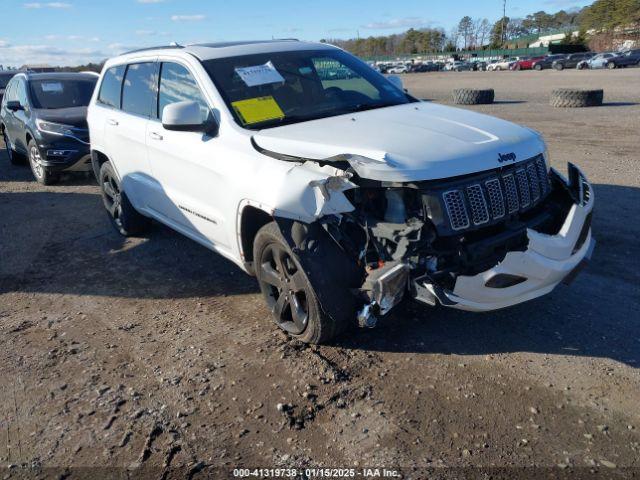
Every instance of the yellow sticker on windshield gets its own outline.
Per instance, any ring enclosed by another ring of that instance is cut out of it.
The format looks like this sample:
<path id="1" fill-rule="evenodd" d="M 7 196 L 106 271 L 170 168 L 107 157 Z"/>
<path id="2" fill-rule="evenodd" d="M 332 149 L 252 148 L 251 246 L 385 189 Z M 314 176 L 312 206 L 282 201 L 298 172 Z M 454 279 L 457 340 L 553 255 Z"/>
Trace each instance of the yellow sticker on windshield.
<path id="1" fill-rule="evenodd" d="M 280 107 L 272 96 L 266 96 L 238 101 L 232 103 L 233 107 L 246 125 L 263 122 L 269 120 L 285 118 L 285 116 Z"/>

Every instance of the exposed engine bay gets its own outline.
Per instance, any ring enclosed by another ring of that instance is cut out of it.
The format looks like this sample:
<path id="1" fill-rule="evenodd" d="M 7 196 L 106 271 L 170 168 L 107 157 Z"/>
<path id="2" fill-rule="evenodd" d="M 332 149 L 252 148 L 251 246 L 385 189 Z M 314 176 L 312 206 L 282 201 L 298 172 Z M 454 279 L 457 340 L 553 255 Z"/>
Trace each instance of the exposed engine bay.
<path id="1" fill-rule="evenodd" d="M 594 246 L 590 228 L 593 197 L 591 186 L 578 168 L 569 163 L 568 180 L 553 169 L 548 170 L 544 156 L 540 155 L 493 170 L 444 179 L 413 182 L 383 182 L 361 177 L 364 158 L 348 156 L 332 158 L 323 163 L 341 166 L 341 175 L 310 183 L 320 198 L 313 223 L 287 236 L 313 282 L 322 282 L 322 276 L 315 273 L 337 263 L 339 272 L 333 272 L 333 279 L 343 270 L 344 283 L 354 294 L 360 326 L 375 327 L 377 315 L 385 315 L 409 293 L 415 298 L 430 305 L 440 304 L 461 309 L 480 311 L 502 308 L 548 293 L 565 277 L 570 277 L 590 256 Z M 307 246 L 319 237 L 320 230 L 328 235 L 338 250 L 328 257 L 313 258 Z M 340 308 L 334 305 L 339 285 L 321 304 L 338 316 Z M 353 208 L 330 212 L 332 200 L 343 205 L 347 202 Z M 289 161 L 310 160 L 281 156 L 261 149 L 262 153 Z M 280 221 L 283 233 L 292 229 Z"/>

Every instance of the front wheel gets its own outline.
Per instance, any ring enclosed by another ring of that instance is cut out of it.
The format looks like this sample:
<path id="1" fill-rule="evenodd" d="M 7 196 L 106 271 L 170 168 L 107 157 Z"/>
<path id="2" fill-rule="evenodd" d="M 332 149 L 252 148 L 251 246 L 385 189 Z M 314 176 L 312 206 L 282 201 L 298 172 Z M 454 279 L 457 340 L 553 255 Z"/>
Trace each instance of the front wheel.
<path id="1" fill-rule="evenodd" d="M 3 141 L 5 146 L 6 152 L 9 160 L 12 165 L 22 165 L 24 162 L 24 157 L 13 150 L 10 145 L 9 139 L 6 132 L 6 129 L 0 127 L 2 130 Z"/>
<path id="2" fill-rule="evenodd" d="M 554 64 L 554 69 L 556 69 L 558 71 L 562 71 L 564 69 L 564 65 L 562 64 L 556 64 L 555 66 Z"/>
<path id="3" fill-rule="evenodd" d="M 260 229 L 254 241 L 254 255 L 256 276 L 262 293 L 277 325 L 295 338 L 303 342 L 315 344 L 325 342 L 332 338 L 338 331 L 333 320 L 322 311 L 313 288 L 299 261 L 287 243 L 276 223 L 271 222 Z"/>
<path id="4" fill-rule="evenodd" d="M 37 182 L 43 185 L 51 185 L 57 183 L 59 179 L 59 174 L 52 172 L 42 164 L 42 158 L 38 147 L 34 140 L 30 140 L 28 144 L 29 162 L 33 175 Z"/>
<path id="5" fill-rule="evenodd" d="M 137 212 L 122 189 L 120 182 L 110 162 L 106 162 L 101 166 L 99 180 L 104 205 L 109 215 L 110 220 L 115 229 L 122 235 L 126 237 L 140 234 L 145 232 L 150 227 L 150 219 Z"/>
<path id="6" fill-rule="evenodd" d="M 610 62 L 607 64 L 607 68 L 611 70 L 616 68 L 616 67 L 615 63 L 611 62 Z"/>
<path id="7" fill-rule="evenodd" d="M 543 69 L 542 65 L 538 64 L 536 64 L 535 66 L 534 64 L 534 69 L 538 71 L 542 70 Z"/>

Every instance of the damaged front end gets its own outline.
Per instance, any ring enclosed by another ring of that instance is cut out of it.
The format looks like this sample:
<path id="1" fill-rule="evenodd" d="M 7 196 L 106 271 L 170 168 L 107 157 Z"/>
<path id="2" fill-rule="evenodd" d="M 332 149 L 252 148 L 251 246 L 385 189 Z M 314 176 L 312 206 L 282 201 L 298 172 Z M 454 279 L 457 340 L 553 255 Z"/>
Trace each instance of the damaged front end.
<path id="1" fill-rule="evenodd" d="M 526 301 L 548 293 L 562 280 L 572 278 L 593 250 L 590 225 L 594 200 L 591 186 L 577 167 L 570 163 L 568 180 L 552 169 L 548 170 L 543 155 L 499 169 L 448 179 L 413 182 L 385 182 L 368 180 L 358 175 L 358 167 L 352 163 L 345 169 L 349 177 L 318 182 L 311 185 L 329 205 L 332 194 L 354 207 L 348 211 L 329 213 L 319 207 L 314 220 L 296 240 L 295 230 L 304 224 L 289 220 L 280 220 L 281 228 L 303 264 L 314 287 L 330 277 L 332 285 L 320 285 L 318 297 L 323 308 L 333 315 L 356 310 L 359 326 L 371 327 L 376 325 L 376 316 L 386 314 L 408 294 L 424 303 L 474 311 L 494 310 Z M 321 236 L 332 240 L 323 247 L 321 256 L 309 249 L 309 242 L 320 242 Z M 354 294 L 343 301 L 340 294 L 346 287 Z"/>

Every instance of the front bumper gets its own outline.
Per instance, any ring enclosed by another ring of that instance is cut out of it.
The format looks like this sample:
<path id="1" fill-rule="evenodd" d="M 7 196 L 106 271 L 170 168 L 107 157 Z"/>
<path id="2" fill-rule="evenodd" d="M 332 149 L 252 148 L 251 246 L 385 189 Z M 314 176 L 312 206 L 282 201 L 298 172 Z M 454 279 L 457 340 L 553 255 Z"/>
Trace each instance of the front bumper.
<path id="1" fill-rule="evenodd" d="M 40 152 L 42 165 L 52 171 L 91 171 L 91 158 L 89 145 L 81 142 L 69 139 L 65 139 L 54 142 L 39 142 L 38 145 Z"/>
<path id="2" fill-rule="evenodd" d="M 489 311 L 511 306 L 542 296 L 552 291 L 558 283 L 566 279 L 571 279 L 590 257 L 595 245 L 591 235 L 590 220 L 594 202 L 593 189 L 579 169 L 570 163 L 569 170 L 569 180 L 565 182 L 575 202 L 571 207 L 557 235 L 546 235 L 528 228 L 527 233 L 529 243 L 526 251 L 514 251 L 507 253 L 503 261 L 492 268 L 473 276 L 458 276 L 452 291 L 446 290 L 423 279 L 415 280 L 412 290 L 416 299 L 432 305 L 438 303 L 453 308 L 470 311 Z"/>

